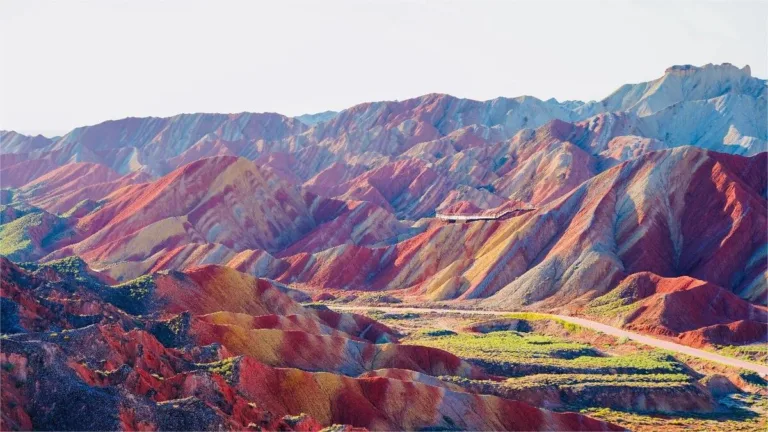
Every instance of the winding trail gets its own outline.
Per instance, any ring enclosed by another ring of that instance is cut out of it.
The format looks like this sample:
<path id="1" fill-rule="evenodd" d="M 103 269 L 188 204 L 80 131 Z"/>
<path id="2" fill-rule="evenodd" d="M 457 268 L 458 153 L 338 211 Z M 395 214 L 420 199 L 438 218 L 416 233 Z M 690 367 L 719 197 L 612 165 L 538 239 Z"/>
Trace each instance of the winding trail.
<path id="1" fill-rule="evenodd" d="M 639 334 L 587 319 L 571 316 L 547 314 L 541 315 L 547 315 L 600 332 L 617 337 L 623 337 L 646 345 L 719 363 L 756 372 L 764 377 L 768 377 L 768 365 L 760 364 L 729 357 L 665 340 L 659 339 L 646 335 Z M 329 305 L 330 308 L 341 311 L 355 311 L 378 310 L 389 313 L 398 312 L 432 313 L 499 316 L 508 315 L 515 312 L 505 311 L 446 309 L 440 309 L 409 307 L 385 307 L 363 306 Z"/>

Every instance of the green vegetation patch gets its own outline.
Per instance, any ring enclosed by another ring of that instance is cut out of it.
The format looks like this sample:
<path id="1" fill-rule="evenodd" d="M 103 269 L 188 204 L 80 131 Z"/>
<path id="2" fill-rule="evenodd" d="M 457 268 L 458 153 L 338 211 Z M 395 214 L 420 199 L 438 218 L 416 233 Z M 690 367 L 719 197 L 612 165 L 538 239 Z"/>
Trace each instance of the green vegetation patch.
<path id="1" fill-rule="evenodd" d="M 529 312 L 518 312 L 505 315 L 505 318 L 511 319 L 515 319 L 532 322 L 541 321 L 552 321 L 559 324 L 567 331 L 573 333 L 578 332 L 585 329 L 581 326 L 564 320 L 555 316 L 541 313 Z"/>
<path id="2" fill-rule="evenodd" d="M 614 318 L 625 317 L 633 313 L 638 307 L 634 293 L 633 287 L 618 287 L 604 295 L 595 299 L 589 303 L 586 312 L 591 315 L 607 318 Z"/>
<path id="3" fill-rule="evenodd" d="M 650 387 L 667 387 L 681 385 L 686 385 L 692 381 L 691 376 L 684 374 L 537 374 L 521 377 L 509 378 L 504 382 L 505 386 L 517 389 L 523 389 L 535 387 L 546 387 L 555 386 L 560 388 L 571 387 L 600 386 L 631 387 L 645 388 Z"/>
<path id="4" fill-rule="evenodd" d="M 459 334 L 451 330 L 445 329 L 424 329 L 417 332 L 414 336 L 415 338 L 424 337 L 434 337 L 451 336 Z"/>
<path id="5" fill-rule="evenodd" d="M 66 219 L 49 213 L 35 207 L 27 206 L 3 206 L 0 210 L 2 217 L 2 223 L 0 223 L 0 254 L 13 261 L 29 261 L 38 259 L 44 254 L 43 250 L 58 241 L 74 235 L 74 230 L 70 229 Z"/>
<path id="6" fill-rule="evenodd" d="M 472 360 L 497 374 L 509 376 L 525 375 L 533 373 L 546 373 L 579 374 L 600 373 L 679 374 L 684 373 L 684 366 L 669 354 L 659 351 L 617 356 L 605 356 L 588 344 L 573 342 L 557 337 L 510 331 L 501 331 L 485 334 L 475 334 L 465 333 L 442 335 L 433 335 L 423 332 L 415 333 L 406 343 L 435 347 L 451 352 L 463 358 Z"/>
<path id="7" fill-rule="evenodd" d="M 415 319 L 420 318 L 420 315 L 416 313 L 410 312 L 406 312 L 404 313 L 385 313 L 381 315 L 379 319 L 404 320 Z"/>
<path id="8" fill-rule="evenodd" d="M 378 320 L 387 313 L 384 312 L 384 311 L 376 309 L 373 309 L 365 311 L 365 315 L 373 319 Z"/>
<path id="9" fill-rule="evenodd" d="M 104 284 L 91 274 L 86 263 L 80 258 L 76 256 L 72 256 L 43 263 L 25 262 L 17 264 L 29 272 L 37 272 L 45 270 L 52 270 L 61 277 L 64 281 L 95 290 L 100 289 Z"/>
<path id="10" fill-rule="evenodd" d="M 154 279 L 152 275 L 145 275 L 132 280 L 112 287 L 108 287 L 102 290 L 102 294 L 105 300 L 131 314 L 142 314 L 146 312 L 148 302 L 155 287 Z"/>
<path id="11" fill-rule="evenodd" d="M 145 275 L 119 285 L 112 287 L 115 289 L 124 289 L 130 297 L 136 300 L 142 300 L 151 293 L 155 286 L 153 277 L 150 275 Z"/>
<path id="12" fill-rule="evenodd" d="M 591 407 L 579 409 L 582 414 L 617 424 L 630 430 L 645 431 L 674 430 L 679 431 L 691 430 L 698 431 L 727 432 L 750 431 L 766 431 L 766 401 L 765 397 L 758 397 L 748 401 L 749 396 L 736 394 L 728 396 L 733 402 L 730 408 L 716 411 L 712 413 L 694 413 L 658 414 L 631 412 L 608 408 Z"/>
<path id="13" fill-rule="evenodd" d="M 39 272 L 45 270 L 53 270 L 66 282 L 90 289 L 99 294 L 103 300 L 131 314 L 144 314 L 147 307 L 147 302 L 150 298 L 155 286 L 153 275 L 146 275 L 118 285 L 110 286 L 102 282 L 90 272 L 86 263 L 80 257 L 73 256 L 40 264 L 32 262 L 19 263 L 19 266 L 31 272 Z"/>
<path id="14" fill-rule="evenodd" d="M 177 347 L 182 346 L 189 342 L 187 333 L 190 325 L 190 313 L 184 312 L 168 320 L 154 322 L 149 328 L 149 332 L 155 336 L 164 346 L 171 347 Z"/>
<path id="15" fill-rule="evenodd" d="M 761 376 L 757 372 L 749 370 L 743 370 L 738 374 L 744 381 L 750 384 L 760 386 L 764 386 L 768 385 L 768 382 Z"/>
<path id="16" fill-rule="evenodd" d="M 70 209 L 62 214 L 61 216 L 65 218 L 69 218 L 82 209 L 86 209 L 86 214 L 94 211 L 102 206 L 102 203 L 96 202 L 90 199 L 84 199 L 77 203 Z"/>
<path id="17" fill-rule="evenodd" d="M 43 213 L 30 213 L 3 225 L 0 225 L 0 255 L 3 255 L 13 260 L 26 259 L 26 254 L 31 253 L 34 246 L 29 235 L 29 229 L 43 223 Z"/>
<path id="18" fill-rule="evenodd" d="M 768 363 L 768 344 L 760 343 L 760 344 L 740 346 L 716 346 L 713 350 L 719 354 L 731 357 L 743 359 L 763 364 Z"/>
<path id="19" fill-rule="evenodd" d="M 103 283 L 90 274 L 87 264 L 80 258 L 76 256 L 73 256 L 41 264 L 41 267 L 50 267 L 63 277 L 68 278 L 76 282 L 89 286 L 101 286 Z"/>
<path id="20" fill-rule="evenodd" d="M 486 334 L 480 334 L 460 333 L 431 335 L 423 332 L 417 333 L 409 343 L 440 348 L 466 358 L 478 358 L 499 361 L 517 361 L 535 359 L 555 359 L 574 358 L 586 355 L 595 356 L 599 354 L 589 345 L 568 341 L 550 336 L 530 334 L 511 331 L 500 331 Z"/>
<path id="21" fill-rule="evenodd" d="M 395 304 L 402 303 L 401 299 L 385 293 L 373 292 L 375 293 L 367 293 L 360 296 L 356 299 L 359 303 L 374 304 Z"/>
<path id="22" fill-rule="evenodd" d="M 622 388 L 626 387 L 639 388 L 666 388 L 688 386 L 694 381 L 691 376 L 684 374 L 535 374 L 519 377 L 509 378 L 502 382 L 494 381 L 474 380 L 453 376 L 440 376 L 441 380 L 465 386 L 470 383 L 480 383 L 498 386 L 513 390 L 526 390 L 553 387 L 560 389 L 570 388 L 576 390 L 601 387 L 617 387 Z"/>
<path id="23" fill-rule="evenodd" d="M 569 364 L 575 367 L 580 367 L 601 369 L 630 370 L 636 371 L 639 373 L 682 373 L 684 370 L 684 366 L 673 357 L 664 353 L 652 352 L 620 356 L 600 357 L 580 357 L 569 361 Z"/>
<path id="24" fill-rule="evenodd" d="M 9 205 L 5 204 L 0 204 L 0 225 L 9 223 L 19 218 L 36 210 L 34 207 L 24 206 Z"/>
<path id="25" fill-rule="evenodd" d="M 234 378 L 235 368 L 238 357 L 232 357 L 220 361 L 209 363 L 197 364 L 201 369 L 212 373 L 218 374 L 230 381 Z"/>

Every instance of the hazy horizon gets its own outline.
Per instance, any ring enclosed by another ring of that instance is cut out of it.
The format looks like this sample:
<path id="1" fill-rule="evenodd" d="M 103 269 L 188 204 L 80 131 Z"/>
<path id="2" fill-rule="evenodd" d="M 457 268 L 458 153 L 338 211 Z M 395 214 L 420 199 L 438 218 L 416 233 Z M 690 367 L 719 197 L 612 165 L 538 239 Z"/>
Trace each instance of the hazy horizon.
<path id="1" fill-rule="evenodd" d="M 128 117 L 163 117 L 192 112 L 275 112 L 290 116 L 344 109 L 364 102 L 407 99 L 434 92 L 478 100 L 529 95 L 544 100 L 601 100 L 622 85 L 660 78 L 667 67 L 683 64 L 731 63 L 740 68 L 750 64 L 753 76 L 768 77 L 767 4 L 760 2 L 526 2 L 436 2 L 378 2 L 279 3 L 121 2 L 54 3 L 45 1 L 0 3 L 0 54 L 6 66 L 0 69 L 0 128 L 27 134 L 61 135 L 77 127 Z"/>

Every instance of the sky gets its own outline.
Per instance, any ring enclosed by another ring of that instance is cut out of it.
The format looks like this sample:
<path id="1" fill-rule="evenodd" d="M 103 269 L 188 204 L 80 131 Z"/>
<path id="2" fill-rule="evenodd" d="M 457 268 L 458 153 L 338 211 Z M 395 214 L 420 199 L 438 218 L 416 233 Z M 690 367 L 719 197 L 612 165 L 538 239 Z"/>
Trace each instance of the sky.
<path id="1" fill-rule="evenodd" d="M 165 116 L 193 112 L 277 112 L 288 115 L 343 109 L 365 101 L 404 99 L 430 93 L 445 93 L 478 100 L 526 95 L 542 98 L 599 100 L 623 84 L 658 79 L 673 64 L 732 63 L 740 67 L 749 64 L 755 77 L 768 78 L 768 1 L 533 1 L 188 1 L 69 1 L 1 0 L 0 5 L 0 129 L 57 136 L 77 127 L 130 116 Z"/>

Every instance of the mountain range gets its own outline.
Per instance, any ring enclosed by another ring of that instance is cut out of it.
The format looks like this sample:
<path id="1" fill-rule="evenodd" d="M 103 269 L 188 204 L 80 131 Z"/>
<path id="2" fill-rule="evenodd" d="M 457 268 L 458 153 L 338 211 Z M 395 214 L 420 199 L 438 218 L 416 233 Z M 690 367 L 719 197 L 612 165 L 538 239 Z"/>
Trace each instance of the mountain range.
<path id="1" fill-rule="evenodd" d="M 135 395 L 151 387 L 156 401 L 184 398 L 191 392 L 158 380 L 196 381 L 209 402 L 215 393 L 262 395 L 261 385 L 285 373 L 319 393 L 332 393 L 356 406 L 375 404 L 379 410 L 360 421 L 298 401 L 274 400 L 267 410 L 278 417 L 249 412 L 236 396 L 217 403 L 226 416 L 215 412 L 200 422 L 227 421 L 242 426 L 252 421 L 278 428 L 279 418 L 300 408 L 324 424 L 341 423 L 378 428 L 427 427 L 436 423 L 398 417 L 395 407 L 372 399 L 373 387 L 399 385 L 382 378 L 348 378 L 376 369 L 365 362 L 431 375 L 480 374 L 457 358 L 440 360 L 454 365 L 448 372 L 429 369 L 420 358 L 448 355 L 415 353 L 396 344 L 396 334 L 361 317 L 329 318 L 296 304 L 293 299 L 383 293 L 401 300 L 445 306 L 583 314 L 603 322 L 698 347 L 766 342 L 768 330 L 768 92 L 765 80 L 752 77 L 749 67 L 673 65 L 657 80 L 623 86 L 599 102 L 543 100 L 528 96 L 477 101 L 435 93 L 407 100 L 364 103 L 342 111 L 292 117 L 271 113 L 183 114 L 167 118 L 129 118 L 80 127 L 56 139 L 0 131 L 0 253 L 3 257 L 3 305 L 11 298 L 19 312 L 8 323 L 24 334 L 77 324 L 50 312 L 73 307 L 61 299 L 77 293 L 88 298 L 93 310 L 68 310 L 68 314 L 150 314 L 135 326 L 104 324 L 77 332 L 51 355 L 44 346 L 21 346 L 22 336 L 4 348 L 56 367 L 58 380 L 73 380 L 75 372 L 92 386 L 125 379 Z M 211 353 L 179 353 L 161 343 L 164 321 L 186 311 L 187 340 L 201 347 L 219 343 L 230 355 L 247 356 L 235 366 L 259 377 L 224 383 L 212 379 L 209 372 L 189 366 Z M 441 390 L 437 400 L 417 382 L 407 384 L 427 406 L 424 413 L 472 428 L 509 428 L 512 423 L 479 415 L 502 402 Z M 166 429 L 157 410 L 184 411 L 186 407 L 143 406 L 127 394 L 106 394 L 103 399 L 122 424 L 74 425 L 111 429 L 144 422 Z M 145 365 L 122 377 L 100 376 L 95 365 L 82 363 L 74 353 L 90 345 L 102 355 Z M 250 332 L 266 333 L 252 318 L 272 315 L 271 345 L 258 352 L 237 341 Z M 59 279 L 44 266 L 74 259 L 83 280 L 69 288 L 54 284 Z M 152 296 L 128 301 L 108 288 L 152 277 Z M 284 355 L 291 337 L 320 348 L 291 356 Z M 144 340 L 144 353 L 115 349 L 112 340 Z M 362 326 L 394 344 L 382 357 Z M 3 419 L 5 425 L 29 425 L 20 414 Z M 453 221 L 452 215 L 486 215 L 485 220 Z M 556 418 L 570 428 L 592 419 Z M 469 417 L 454 414 L 459 405 L 477 410 Z M 357 323 L 341 329 L 328 321 Z M 51 382 L 51 395 L 65 391 Z M 278 303 L 256 305 L 265 296 Z M 535 408 L 500 407 L 505 412 Z M 73 372 L 62 365 L 81 363 Z"/>
<path id="2" fill-rule="evenodd" d="M 532 97 L 502 98 L 481 102 L 433 94 L 403 101 L 366 103 L 341 111 L 294 119 L 275 114 L 186 114 L 168 118 L 131 118 L 78 128 L 60 138 L 28 137 L 12 132 L 2 133 L 3 254 L 16 261 L 49 260 L 78 255 L 93 268 L 119 281 L 166 269 L 180 270 L 201 264 L 219 264 L 309 290 L 384 290 L 434 300 L 484 300 L 511 308 L 585 307 L 597 297 L 608 294 L 629 276 L 643 271 L 667 278 L 687 276 L 713 284 L 743 301 L 759 304 L 766 302 L 766 83 L 743 69 L 727 64 L 671 67 L 656 81 L 623 86 L 599 103 L 543 101 Z M 472 224 L 446 224 L 432 217 L 440 211 L 470 208 L 481 211 L 507 206 L 536 210 L 511 219 Z"/>

